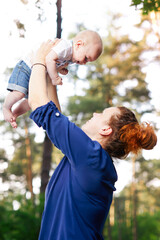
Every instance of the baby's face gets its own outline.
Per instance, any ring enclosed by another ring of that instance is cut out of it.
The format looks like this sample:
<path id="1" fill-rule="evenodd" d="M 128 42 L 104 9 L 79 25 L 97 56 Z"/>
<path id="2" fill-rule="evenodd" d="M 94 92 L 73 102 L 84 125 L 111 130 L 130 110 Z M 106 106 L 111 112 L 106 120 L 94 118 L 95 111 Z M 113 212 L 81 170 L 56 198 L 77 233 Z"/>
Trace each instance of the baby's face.
<path id="1" fill-rule="evenodd" d="M 98 47 L 94 46 L 96 45 L 90 44 L 86 45 L 82 44 L 78 44 L 80 45 L 73 46 L 73 50 L 72 61 L 78 64 L 82 65 L 88 63 L 86 62 L 91 62 L 96 60 L 98 57 L 99 56 L 98 51 Z"/>

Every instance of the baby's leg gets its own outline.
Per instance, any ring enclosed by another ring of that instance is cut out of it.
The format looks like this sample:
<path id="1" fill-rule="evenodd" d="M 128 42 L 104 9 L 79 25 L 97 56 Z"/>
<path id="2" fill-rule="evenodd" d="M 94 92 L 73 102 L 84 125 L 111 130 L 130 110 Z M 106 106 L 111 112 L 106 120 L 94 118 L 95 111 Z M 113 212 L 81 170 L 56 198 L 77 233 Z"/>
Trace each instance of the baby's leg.
<path id="1" fill-rule="evenodd" d="M 11 110 L 13 105 L 20 100 L 25 96 L 25 94 L 18 91 L 12 91 L 11 93 L 10 91 L 6 98 L 3 105 L 3 113 L 5 121 L 11 122 L 10 123 L 13 128 L 16 128 L 17 127 L 16 118 L 12 112 L 12 110 Z"/>

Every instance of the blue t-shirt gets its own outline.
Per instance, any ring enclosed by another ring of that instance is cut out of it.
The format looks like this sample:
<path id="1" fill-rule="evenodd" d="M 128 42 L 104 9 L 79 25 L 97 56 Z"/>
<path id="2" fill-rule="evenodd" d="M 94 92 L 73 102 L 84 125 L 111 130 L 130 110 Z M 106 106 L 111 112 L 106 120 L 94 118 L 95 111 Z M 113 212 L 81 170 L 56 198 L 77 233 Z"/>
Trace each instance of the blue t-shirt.
<path id="1" fill-rule="evenodd" d="M 113 191 L 115 191 L 114 183 L 117 181 L 117 174 L 115 168 L 111 159 L 107 152 L 103 149 L 99 143 L 90 139 L 82 130 L 73 123 L 69 121 L 67 117 L 60 113 L 52 101 L 38 108 L 29 115 L 39 127 L 43 127 L 46 131 L 50 139 L 56 147 L 60 149 L 64 155 L 64 156 L 54 172 L 50 180 L 46 189 L 44 212 L 42 218 L 39 240 L 103 240 L 102 232 L 107 215 L 112 201 Z"/>

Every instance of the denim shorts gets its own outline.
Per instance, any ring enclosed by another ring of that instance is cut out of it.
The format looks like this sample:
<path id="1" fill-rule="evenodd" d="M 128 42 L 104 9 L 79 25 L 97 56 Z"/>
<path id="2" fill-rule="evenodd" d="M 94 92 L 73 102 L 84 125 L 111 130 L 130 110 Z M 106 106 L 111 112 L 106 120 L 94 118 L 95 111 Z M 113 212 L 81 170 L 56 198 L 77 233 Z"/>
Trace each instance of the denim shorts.
<path id="1" fill-rule="evenodd" d="M 22 60 L 20 61 L 19 61 L 13 70 L 8 83 L 7 90 L 11 91 L 15 90 L 24 93 L 26 98 L 28 97 L 28 89 L 29 81 L 31 73 L 31 70 L 27 64 Z"/>

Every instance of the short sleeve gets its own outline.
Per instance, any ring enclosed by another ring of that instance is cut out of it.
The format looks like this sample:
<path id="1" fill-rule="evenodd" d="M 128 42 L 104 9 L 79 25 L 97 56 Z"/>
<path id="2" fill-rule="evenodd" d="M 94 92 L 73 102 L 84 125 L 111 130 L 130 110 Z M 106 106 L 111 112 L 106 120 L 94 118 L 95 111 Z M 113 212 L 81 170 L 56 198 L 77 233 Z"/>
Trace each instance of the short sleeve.
<path id="1" fill-rule="evenodd" d="M 68 118 L 58 111 L 58 109 L 52 101 L 45 105 L 37 108 L 36 110 L 31 113 L 30 118 L 40 127 L 42 126 L 45 131 L 47 132 L 48 136 L 54 145 L 61 150 L 63 154 L 65 154 L 71 163 L 77 166 L 84 164 L 95 164 L 98 158 L 100 159 L 102 152 L 102 148 L 98 142 L 92 140 L 77 126 L 74 123 L 70 122 Z"/>
<path id="2" fill-rule="evenodd" d="M 72 42 L 70 41 L 64 40 L 62 39 L 57 45 L 52 48 L 57 55 L 59 60 L 71 60 L 72 56 Z"/>

